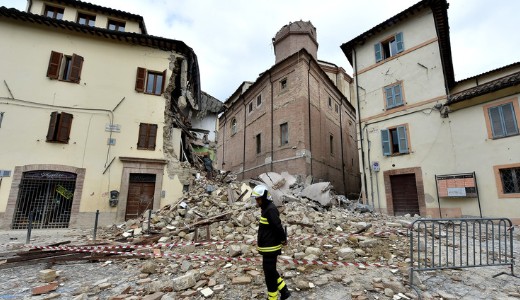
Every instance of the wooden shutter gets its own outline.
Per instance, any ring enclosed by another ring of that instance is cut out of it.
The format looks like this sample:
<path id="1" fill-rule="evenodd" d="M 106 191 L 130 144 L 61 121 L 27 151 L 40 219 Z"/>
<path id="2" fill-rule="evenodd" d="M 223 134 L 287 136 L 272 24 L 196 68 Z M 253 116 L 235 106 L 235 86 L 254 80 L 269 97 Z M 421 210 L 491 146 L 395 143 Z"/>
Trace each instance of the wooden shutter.
<path id="1" fill-rule="evenodd" d="M 151 150 L 155 150 L 156 144 L 157 128 L 159 127 L 155 124 L 149 124 L 148 127 L 149 127 L 148 134 L 148 142 L 147 149 Z"/>
<path id="2" fill-rule="evenodd" d="M 493 137 L 494 138 L 500 137 L 504 136 L 504 130 L 500 114 L 500 107 L 491 107 L 488 112 L 489 112 L 490 123 L 492 131 Z"/>
<path id="3" fill-rule="evenodd" d="M 146 70 L 145 68 L 138 67 L 137 70 L 136 81 L 135 86 L 135 90 L 138 92 L 143 93 L 145 88 Z"/>
<path id="4" fill-rule="evenodd" d="M 393 87 L 387 87 L 385 88 L 385 92 L 386 104 L 387 108 L 391 108 L 395 106 L 393 94 Z"/>
<path id="5" fill-rule="evenodd" d="M 50 121 L 48 131 L 46 138 L 46 140 L 47 142 L 54 141 L 54 137 L 57 123 L 58 112 L 56 111 L 54 112 L 52 112 L 50 116 Z"/>
<path id="6" fill-rule="evenodd" d="M 390 134 L 388 129 L 382 129 L 381 132 L 382 141 L 383 155 L 385 156 L 389 156 L 391 155 L 390 146 Z"/>
<path id="7" fill-rule="evenodd" d="M 404 51 L 403 33 L 401 32 L 399 32 L 395 37 L 395 39 L 397 47 L 397 53 Z"/>
<path id="8" fill-rule="evenodd" d="M 409 152 L 408 149 L 407 137 L 406 128 L 405 126 L 400 126 L 398 127 L 397 128 L 397 133 L 398 139 L 399 153 L 407 153 Z"/>
<path id="9" fill-rule="evenodd" d="M 508 103 L 506 104 L 501 106 L 502 110 L 502 114 L 504 122 L 505 133 L 507 136 L 515 134 L 518 134 L 518 125 L 516 121 L 516 118 L 513 105 L 512 103 Z"/>
<path id="10" fill-rule="evenodd" d="M 382 60 L 382 47 L 381 43 L 374 44 L 375 54 L 376 63 Z"/>
<path id="11" fill-rule="evenodd" d="M 48 67 L 47 73 L 47 77 L 48 77 L 52 79 L 58 79 L 59 77 L 60 67 L 63 55 L 62 53 L 51 51 L 51 54 Z"/>
<path id="12" fill-rule="evenodd" d="M 146 149 L 147 144 L 148 144 L 147 140 L 148 134 L 148 124 L 142 123 L 140 123 L 138 141 L 137 148 L 140 149 Z"/>
<path id="13" fill-rule="evenodd" d="M 62 112 L 60 118 L 59 117 L 59 122 L 56 140 L 61 143 L 68 143 L 70 136 L 71 127 L 73 116 L 74 115 Z"/>
<path id="14" fill-rule="evenodd" d="M 398 84 L 393 87 L 394 93 L 394 106 L 402 105 L 403 103 L 402 95 L 401 91 L 401 87 L 400 84 Z"/>
<path id="15" fill-rule="evenodd" d="M 73 54 L 71 62 L 71 65 L 69 77 L 68 77 L 71 82 L 79 83 L 80 82 L 80 78 L 82 67 L 83 61 L 84 61 L 83 57 L 75 54 Z"/>
<path id="16" fill-rule="evenodd" d="M 162 79 L 161 94 L 164 92 L 166 85 L 166 80 L 167 70 L 165 69 L 162 74 Z"/>

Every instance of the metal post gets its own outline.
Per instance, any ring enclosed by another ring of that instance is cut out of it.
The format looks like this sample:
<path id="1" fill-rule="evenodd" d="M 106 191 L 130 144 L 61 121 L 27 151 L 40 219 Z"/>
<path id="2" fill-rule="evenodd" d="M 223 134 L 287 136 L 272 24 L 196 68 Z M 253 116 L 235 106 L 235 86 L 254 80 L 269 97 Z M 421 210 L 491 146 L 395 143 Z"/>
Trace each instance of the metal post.
<path id="1" fill-rule="evenodd" d="M 33 218 L 33 214 L 32 210 L 29 214 L 29 220 L 26 240 L 26 244 L 30 244 L 31 233 L 32 229 Z"/>
<path id="2" fill-rule="evenodd" d="M 150 227 L 151 217 L 152 211 L 150 208 L 148 216 L 148 224 L 147 233 L 150 234 Z"/>
<path id="3" fill-rule="evenodd" d="M 94 231 L 93 235 L 93 239 L 95 242 L 97 235 L 97 230 L 99 214 L 99 210 L 96 210 L 95 218 Z"/>

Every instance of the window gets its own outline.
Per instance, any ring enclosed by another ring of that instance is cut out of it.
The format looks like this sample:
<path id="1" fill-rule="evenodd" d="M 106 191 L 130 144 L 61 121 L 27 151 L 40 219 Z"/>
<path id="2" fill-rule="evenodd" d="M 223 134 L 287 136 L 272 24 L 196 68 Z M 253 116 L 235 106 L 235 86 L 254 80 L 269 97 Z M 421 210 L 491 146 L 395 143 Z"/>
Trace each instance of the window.
<path id="1" fill-rule="evenodd" d="M 236 118 L 233 118 L 231 122 L 231 131 L 232 135 L 236 134 L 237 132 L 237 123 Z"/>
<path id="2" fill-rule="evenodd" d="M 500 169 L 500 177 L 502 184 L 502 190 L 504 194 L 507 194 L 520 193 L 520 167 L 518 167 L 514 168 Z"/>
<path id="3" fill-rule="evenodd" d="M 329 137 L 329 143 L 330 155 L 333 156 L 334 156 L 334 138 L 332 134 L 330 134 Z"/>
<path id="4" fill-rule="evenodd" d="M 396 55 L 404 50 L 403 36 L 402 31 L 394 36 L 382 42 L 378 43 L 374 45 L 375 51 L 375 55 L 376 63 L 385 59 Z"/>
<path id="5" fill-rule="evenodd" d="M 384 90 L 386 102 L 385 101 L 387 110 L 388 109 L 403 105 L 403 99 L 402 94 L 401 83 L 386 87 L 385 86 Z"/>
<path id="6" fill-rule="evenodd" d="M 256 137 L 256 153 L 259 154 L 261 153 L 261 134 L 257 134 Z"/>
<path id="7" fill-rule="evenodd" d="M 77 22 L 78 24 L 85 25 L 92 27 L 96 26 L 95 25 L 96 16 L 82 13 L 78 13 Z"/>
<path id="8" fill-rule="evenodd" d="M 338 113 L 339 113 L 339 106 L 336 102 L 335 104 L 335 112 Z"/>
<path id="9" fill-rule="evenodd" d="M 253 101 L 251 101 L 248 105 L 248 113 L 251 113 L 253 110 Z"/>
<path id="10" fill-rule="evenodd" d="M 152 124 L 140 123 L 138 141 L 137 145 L 137 149 L 146 150 L 155 150 L 156 144 L 157 129 L 157 125 L 156 124 Z"/>
<path id="11" fill-rule="evenodd" d="M 47 17 L 59 20 L 62 20 L 63 18 L 64 12 L 64 8 L 56 7 L 48 5 L 45 6 L 44 15 Z"/>
<path id="12" fill-rule="evenodd" d="M 0 112 L 0 129 L 1 127 L 1 126 L 3 118 L 5 112 Z"/>
<path id="13" fill-rule="evenodd" d="M 46 141 L 49 142 L 63 143 L 67 144 L 70 138 L 70 134 L 73 116 L 72 114 L 64 113 L 65 112 L 60 113 L 56 112 L 52 112 L 51 115 L 48 131 L 46 138 Z"/>
<path id="14" fill-rule="evenodd" d="M 330 96 L 328 99 L 328 107 L 331 108 L 332 108 L 332 99 Z"/>
<path id="15" fill-rule="evenodd" d="M 280 83 L 280 89 L 282 90 L 286 88 L 287 86 L 287 79 L 285 78 L 281 80 Z"/>
<path id="16" fill-rule="evenodd" d="M 144 68 L 138 67 L 137 70 L 135 89 L 137 92 L 156 95 L 160 95 L 164 92 L 166 73 L 166 69 L 162 73 L 155 71 L 150 71 Z"/>
<path id="17" fill-rule="evenodd" d="M 258 95 L 257 98 L 256 106 L 258 107 L 259 106 L 262 104 L 262 99 L 261 95 Z"/>
<path id="18" fill-rule="evenodd" d="M 491 136 L 493 139 L 511 136 L 519 134 L 518 121 L 518 117 L 515 111 L 515 106 L 518 111 L 518 105 L 513 105 L 514 101 L 510 101 L 504 103 L 504 102 L 499 105 L 491 106 L 486 106 L 490 127 Z"/>
<path id="19" fill-rule="evenodd" d="M 383 155 L 388 156 L 396 154 L 404 154 L 409 153 L 408 144 L 407 130 L 406 126 L 398 126 L 394 128 L 385 129 L 381 130 L 382 139 Z"/>
<path id="20" fill-rule="evenodd" d="M 288 123 L 284 123 L 280 125 L 280 145 L 283 145 L 281 146 L 288 144 Z"/>
<path id="21" fill-rule="evenodd" d="M 74 54 L 71 56 L 64 55 L 58 52 L 52 51 L 50 58 L 47 72 L 47 76 L 51 79 L 56 79 L 75 83 L 79 83 L 81 78 L 80 78 L 82 66 L 84 60 L 81 56 Z"/>
<path id="22" fill-rule="evenodd" d="M 116 31 L 125 32 L 125 23 L 123 22 L 112 20 L 108 20 L 108 24 L 107 29 Z"/>

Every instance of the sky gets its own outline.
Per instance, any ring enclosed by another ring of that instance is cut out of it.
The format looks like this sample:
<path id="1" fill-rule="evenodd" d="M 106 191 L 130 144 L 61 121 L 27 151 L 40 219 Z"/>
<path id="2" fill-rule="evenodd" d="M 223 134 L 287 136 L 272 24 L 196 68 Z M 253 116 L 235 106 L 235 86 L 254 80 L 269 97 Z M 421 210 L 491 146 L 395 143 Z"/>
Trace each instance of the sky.
<path id="1" fill-rule="evenodd" d="M 272 38 L 284 25 L 298 20 L 309 21 L 316 27 L 318 44 L 318 59 L 336 64 L 352 75 L 352 68 L 339 46 L 373 27 L 415 4 L 419 0 L 401 0 L 395 1 L 377 0 L 206 0 L 91 0 L 86 2 L 125 11 L 143 16 L 149 34 L 182 41 L 194 50 L 198 58 L 202 90 L 224 102 L 238 87 L 243 81 L 255 81 L 258 75 L 271 67 L 275 60 Z M 448 14 L 455 79 L 460 80 L 520 61 L 520 35 L 515 24 L 520 7 L 520 0 L 449 0 Z M 0 0 L 0 6 L 12 7 L 24 11 L 28 0 Z"/>

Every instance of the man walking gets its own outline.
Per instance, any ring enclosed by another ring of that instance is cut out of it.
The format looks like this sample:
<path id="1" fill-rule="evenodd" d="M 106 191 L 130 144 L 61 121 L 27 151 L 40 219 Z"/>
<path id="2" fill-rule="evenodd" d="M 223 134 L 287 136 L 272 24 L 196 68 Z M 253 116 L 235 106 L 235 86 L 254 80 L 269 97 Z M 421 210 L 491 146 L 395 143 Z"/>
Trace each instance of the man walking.
<path id="1" fill-rule="evenodd" d="M 266 187 L 262 185 L 258 185 L 253 190 L 251 197 L 255 198 L 257 207 L 261 208 L 261 215 L 259 225 L 257 245 L 257 249 L 263 258 L 263 267 L 268 294 L 268 300 L 277 300 L 279 292 L 282 300 L 289 298 L 291 294 L 282 278 L 277 271 L 276 266 L 277 260 L 277 256 L 281 254 L 282 245 L 286 245 L 287 241 L 287 237 L 280 220 L 278 209 L 272 201 L 271 197 Z"/>

